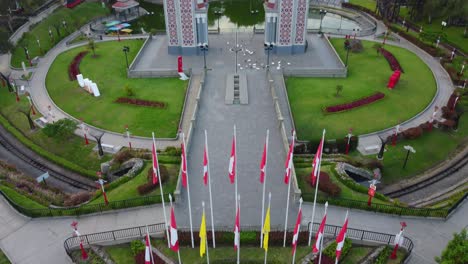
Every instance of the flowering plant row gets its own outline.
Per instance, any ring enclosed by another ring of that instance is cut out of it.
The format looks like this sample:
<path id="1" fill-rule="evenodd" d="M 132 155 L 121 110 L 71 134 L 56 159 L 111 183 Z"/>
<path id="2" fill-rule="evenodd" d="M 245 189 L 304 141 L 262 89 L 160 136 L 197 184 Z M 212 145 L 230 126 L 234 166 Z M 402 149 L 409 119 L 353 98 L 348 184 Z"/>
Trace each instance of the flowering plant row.
<path id="1" fill-rule="evenodd" d="M 128 104 L 140 106 L 144 106 L 158 108 L 165 108 L 166 106 L 167 105 L 163 102 L 155 101 L 151 101 L 147 100 L 137 99 L 125 97 L 120 97 L 115 100 L 116 103 Z"/>
<path id="2" fill-rule="evenodd" d="M 325 108 L 325 112 L 329 113 L 333 113 L 346 111 L 349 110 L 365 105 L 372 103 L 384 98 L 385 96 L 386 95 L 380 92 L 378 92 L 370 96 L 362 98 L 358 100 L 348 103 L 338 105 L 330 106 L 329 106 Z"/>
<path id="3" fill-rule="evenodd" d="M 77 56 L 75 56 L 73 60 L 69 66 L 68 73 L 69 71 L 69 77 L 71 81 L 76 80 L 76 75 L 80 74 L 79 65 L 82 59 L 88 52 L 89 51 L 82 51 L 84 52 L 80 52 Z"/>
<path id="4" fill-rule="evenodd" d="M 392 70 L 393 71 L 398 70 L 402 72 L 404 72 L 401 66 L 396 58 L 395 58 L 393 54 L 383 48 L 380 48 L 380 53 L 385 57 L 389 64 Z"/>

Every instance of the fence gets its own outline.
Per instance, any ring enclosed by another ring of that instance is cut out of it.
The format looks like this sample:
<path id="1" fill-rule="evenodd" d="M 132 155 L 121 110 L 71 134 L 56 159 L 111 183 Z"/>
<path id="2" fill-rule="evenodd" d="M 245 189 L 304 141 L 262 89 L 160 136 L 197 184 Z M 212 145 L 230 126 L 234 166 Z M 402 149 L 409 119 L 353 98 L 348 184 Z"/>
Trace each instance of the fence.
<path id="1" fill-rule="evenodd" d="M 81 239 L 85 247 L 93 244 L 114 242 L 121 240 L 121 242 L 127 241 L 133 239 L 141 239 L 146 233 L 147 227 L 150 234 L 163 233 L 165 229 L 164 223 L 151 224 L 153 225 L 135 227 L 104 232 L 81 235 Z M 346 237 L 358 241 L 364 241 L 389 245 L 394 243 L 395 239 L 395 235 L 370 231 L 351 228 L 348 227 Z M 67 254 L 71 256 L 72 251 L 78 249 L 80 244 L 80 241 L 78 237 L 70 237 L 64 241 L 64 248 Z M 334 238 L 338 235 L 342 227 L 333 225 L 325 225 L 324 233 L 329 237 Z M 400 247 L 405 249 L 408 253 L 405 258 L 405 260 L 409 257 L 414 247 L 412 240 L 405 236 Z M 241 229 L 244 232 L 252 231 L 257 232 L 257 239 L 259 239 L 260 227 L 258 226 L 242 226 Z M 302 231 L 298 243 L 303 244 L 307 243 L 307 239 L 308 231 Z M 214 232 L 225 232 L 232 233 L 232 227 L 220 227 Z M 312 226 L 312 232 L 317 232 L 317 231 L 321 223 L 314 223 Z M 309 222 L 307 226 L 300 227 L 303 230 L 309 230 L 311 223 Z M 194 236 L 197 244 L 199 244 L 199 240 L 198 236 Z M 282 232 L 280 229 L 276 230 L 271 232 Z M 270 242 L 276 242 L 271 240 L 275 237 L 270 237 Z M 279 236 L 282 242 L 283 236 Z M 179 231 L 186 231 L 184 230 L 179 228 Z M 292 231 L 288 235 L 292 236 Z M 210 239 L 210 234 L 208 239 Z"/>
<path id="2" fill-rule="evenodd" d="M 111 201 L 107 206 L 105 203 L 93 204 L 87 204 L 80 206 L 76 207 L 58 208 L 51 208 L 53 207 L 39 209 L 25 208 L 17 204 L 4 193 L 0 189 L 0 194 L 8 201 L 13 208 L 24 215 L 31 217 L 44 217 L 67 216 L 77 216 L 85 214 L 108 211 L 112 210 L 129 208 L 139 206 L 151 205 L 157 203 L 161 203 L 161 195 L 147 196 L 125 200 Z M 163 194 L 166 196 L 165 199 L 168 200 L 169 194 Z"/>

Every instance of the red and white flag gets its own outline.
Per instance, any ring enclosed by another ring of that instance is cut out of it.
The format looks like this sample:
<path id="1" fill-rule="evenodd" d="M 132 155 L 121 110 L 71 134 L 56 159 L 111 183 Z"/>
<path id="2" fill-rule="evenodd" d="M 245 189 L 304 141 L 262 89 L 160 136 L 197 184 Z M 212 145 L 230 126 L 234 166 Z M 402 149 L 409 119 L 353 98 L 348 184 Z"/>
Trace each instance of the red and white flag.
<path id="1" fill-rule="evenodd" d="M 149 236 L 149 235 L 147 232 L 145 239 L 146 243 L 145 252 L 145 264 L 151 264 L 151 256 L 152 252 L 151 247 Z"/>
<path id="2" fill-rule="evenodd" d="M 208 183 L 208 176 L 209 178 L 208 171 L 208 160 L 207 149 L 206 144 L 204 149 L 203 164 L 203 177 L 204 185 L 206 186 Z"/>
<path id="3" fill-rule="evenodd" d="M 289 179 L 290 179 L 293 161 L 293 155 L 295 140 L 295 132 L 293 132 L 293 136 L 289 149 L 285 164 L 285 173 L 284 182 L 285 184 L 289 184 Z"/>
<path id="4" fill-rule="evenodd" d="M 234 233 L 234 250 L 236 251 L 239 249 L 240 245 L 240 208 L 238 207 L 237 209 L 235 222 Z"/>
<path id="5" fill-rule="evenodd" d="M 236 159 L 237 161 L 236 152 L 236 138 L 234 134 L 232 141 L 231 156 L 230 155 L 229 166 L 229 176 L 231 184 L 234 184 L 236 175 L 236 168 L 235 170 L 236 164 Z"/>
<path id="6" fill-rule="evenodd" d="M 327 215 L 325 214 L 320 225 L 316 235 L 316 241 L 314 245 L 313 246 L 313 253 L 315 253 L 319 252 L 320 247 L 321 243 L 321 241 L 323 238 L 324 234 L 324 230 L 326 222 Z"/>
<path id="7" fill-rule="evenodd" d="M 159 164 L 158 166 L 158 161 L 156 147 L 155 143 L 153 140 L 152 150 L 152 154 L 153 176 L 152 180 L 153 184 L 157 184 L 158 182 L 158 178 L 157 171 Z"/>
<path id="8" fill-rule="evenodd" d="M 316 153 L 313 160 L 312 167 L 313 167 L 311 175 L 312 186 L 315 186 L 316 181 L 319 176 L 320 172 L 320 166 L 323 148 L 323 143 L 324 139 L 323 136 L 320 142 Z"/>
<path id="9" fill-rule="evenodd" d="M 174 252 L 178 252 L 179 250 L 179 245 L 177 229 L 176 221 L 173 207 L 171 207 L 171 213 L 170 232 L 170 249 L 174 251 Z"/>
<path id="10" fill-rule="evenodd" d="M 265 141 L 262 157 L 260 167 L 260 183 L 264 183 L 265 177 L 266 164 L 267 158 L 267 144 Z"/>
<path id="11" fill-rule="evenodd" d="M 299 210 L 295 226 L 293 234 L 292 245 L 292 254 L 294 255 L 297 246 L 300 226 L 302 217 L 302 210 L 300 207 Z"/>
<path id="12" fill-rule="evenodd" d="M 187 186 L 187 163 L 185 150 L 185 146 L 184 141 L 181 145 L 181 169 L 182 185 L 185 189 Z"/>
<path id="13" fill-rule="evenodd" d="M 339 260 L 343 246 L 344 246 L 346 236 L 348 221 L 348 212 L 347 212 L 344 224 L 341 230 L 336 239 L 337 246 L 336 251 L 336 259 Z"/>

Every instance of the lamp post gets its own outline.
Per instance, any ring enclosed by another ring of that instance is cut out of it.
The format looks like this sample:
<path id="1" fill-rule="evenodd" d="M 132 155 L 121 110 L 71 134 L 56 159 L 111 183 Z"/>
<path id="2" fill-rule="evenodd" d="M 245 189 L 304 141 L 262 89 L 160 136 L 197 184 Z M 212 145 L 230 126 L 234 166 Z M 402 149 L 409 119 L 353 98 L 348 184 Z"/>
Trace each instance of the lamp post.
<path id="1" fill-rule="evenodd" d="M 258 15 L 259 11 L 260 10 L 254 9 L 256 10 L 252 10 L 250 11 L 252 16 L 254 16 Z M 253 31 L 255 35 L 256 26 L 254 25 Z"/>
<path id="2" fill-rule="evenodd" d="M 127 69 L 129 68 L 128 59 L 127 53 L 131 50 L 130 49 L 128 46 L 124 46 L 122 50 L 125 54 L 126 63 L 127 67 Z"/>
<path id="3" fill-rule="evenodd" d="M 462 77 L 463 73 L 465 67 L 465 63 L 463 63 L 461 69 L 460 74 Z"/>
<path id="4" fill-rule="evenodd" d="M 130 132 L 127 124 L 126 126 L 125 124 L 126 136 L 128 140 L 129 149 L 132 150 L 132 145 L 130 139 Z"/>
<path id="5" fill-rule="evenodd" d="M 353 30 L 354 34 L 353 38 L 356 39 L 357 33 L 358 32 L 360 31 L 360 28 L 354 28 Z"/>
<path id="6" fill-rule="evenodd" d="M 408 145 L 404 146 L 404 149 L 407 150 L 407 153 L 403 167 L 404 170 L 405 168 L 406 167 L 410 152 L 412 153 L 416 153 L 416 151 L 412 146 Z"/>
<path id="7" fill-rule="evenodd" d="M 216 14 L 217 20 L 217 27 L 218 33 L 220 33 L 220 29 L 219 22 L 220 18 L 223 13 L 221 9 L 218 9 L 214 11 L 215 16 Z"/>
<path id="8" fill-rule="evenodd" d="M 321 9 L 319 10 L 320 18 L 320 22 L 319 31 L 318 33 L 323 35 L 322 28 L 322 24 L 324 16 L 328 13 L 327 12 L 326 10 Z"/>
<path id="9" fill-rule="evenodd" d="M 201 50 L 203 51 L 204 63 L 204 67 L 205 73 L 207 69 L 206 58 L 206 52 L 208 49 L 208 44 L 206 43 L 199 43 L 198 45 L 200 49 Z"/>
<path id="10" fill-rule="evenodd" d="M 400 244 L 402 244 L 403 238 L 403 231 L 407 225 L 405 222 L 400 222 L 401 227 L 400 232 L 396 235 L 394 240 L 395 244 L 395 246 L 390 257 L 390 259 L 396 259 L 397 255 L 397 251 Z"/>
<path id="11" fill-rule="evenodd" d="M 349 67 L 348 66 L 349 53 L 350 49 L 351 49 L 349 40 L 345 40 L 345 48 L 347 51 L 345 63 L 345 67 Z"/>
<path id="12" fill-rule="evenodd" d="M 64 19 L 62 22 L 63 26 L 68 33 L 67 23 Z"/>
<path id="13" fill-rule="evenodd" d="M 237 71 L 238 65 L 237 60 L 238 52 L 243 50 L 241 45 L 238 44 L 238 26 L 236 26 L 235 42 L 235 46 L 231 48 L 230 49 L 231 52 L 235 52 L 235 73 L 237 73 L 238 69 Z M 227 44 L 229 45 L 229 41 Z"/>
<path id="14" fill-rule="evenodd" d="M 436 48 L 438 48 L 440 41 L 440 37 L 439 35 L 436 41 Z"/>
<path id="15" fill-rule="evenodd" d="M 32 66 L 32 62 L 30 58 L 29 52 L 27 47 L 23 47 L 24 49 L 25 54 L 26 58 L 28 61 L 30 66 Z"/>
<path id="16" fill-rule="evenodd" d="M 273 50 L 274 44 L 273 42 L 265 42 L 264 45 L 265 49 L 267 52 L 267 60 L 266 67 L 268 71 L 269 69 L 270 53 L 271 50 Z"/>
<path id="17" fill-rule="evenodd" d="M 347 155 L 348 155 L 350 149 L 350 145 L 351 137 L 353 136 L 352 133 L 352 127 L 351 129 L 350 127 L 349 132 L 347 135 L 347 139 L 348 137 L 345 151 L 346 156 Z"/>
<path id="18" fill-rule="evenodd" d="M 447 22 L 443 21 L 441 22 L 441 26 L 442 32 L 444 30 L 447 25 Z"/>

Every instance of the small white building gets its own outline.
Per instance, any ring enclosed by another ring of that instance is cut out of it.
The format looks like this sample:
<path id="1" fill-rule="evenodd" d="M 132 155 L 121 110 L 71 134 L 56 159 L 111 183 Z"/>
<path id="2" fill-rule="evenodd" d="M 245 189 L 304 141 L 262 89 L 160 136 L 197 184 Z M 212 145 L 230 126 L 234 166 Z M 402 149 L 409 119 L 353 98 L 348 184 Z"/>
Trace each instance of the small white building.
<path id="1" fill-rule="evenodd" d="M 133 0 L 117 0 L 117 2 L 112 5 L 112 8 L 115 15 L 116 15 L 116 19 L 126 22 L 134 18 L 139 16 L 139 4 L 137 1 Z"/>

